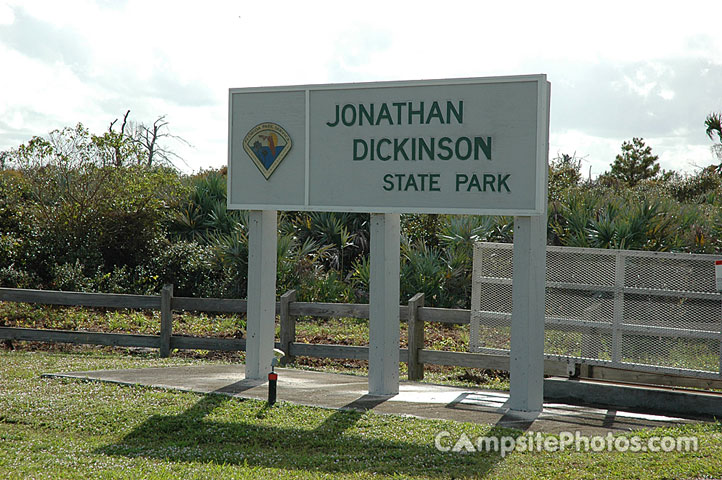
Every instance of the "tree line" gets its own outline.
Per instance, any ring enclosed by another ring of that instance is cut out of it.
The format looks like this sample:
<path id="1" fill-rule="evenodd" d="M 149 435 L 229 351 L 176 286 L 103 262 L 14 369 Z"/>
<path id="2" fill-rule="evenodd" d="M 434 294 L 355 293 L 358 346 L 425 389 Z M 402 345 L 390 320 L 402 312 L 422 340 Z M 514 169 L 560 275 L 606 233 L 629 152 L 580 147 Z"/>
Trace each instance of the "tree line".
<path id="1" fill-rule="evenodd" d="M 0 156 L 0 286 L 145 294 L 158 293 L 164 283 L 174 283 L 177 295 L 243 298 L 246 294 L 248 246 L 247 212 L 226 209 L 226 168 L 186 175 L 172 165 L 180 159 L 171 151 L 168 140 L 184 141 L 171 134 L 165 117 L 160 117 L 149 127 L 129 121 L 129 113 L 110 123 L 108 130 L 96 136 L 81 124 L 36 137 Z M 549 164 L 548 245 L 708 253 L 722 253 L 722 170 L 716 164 L 691 174 L 660 170 L 657 157 L 640 137 L 623 143 L 609 170 L 595 179 L 583 178 L 580 157 L 562 153 Z M 302 301 L 368 301 L 369 214 L 334 212 L 281 212 L 278 224 L 278 292 L 296 288 Z M 469 308 L 473 246 L 476 241 L 512 242 L 514 218 L 415 214 L 402 216 L 401 302 L 418 292 L 425 292 L 428 305 Z M 709 137 L 721 141 L 712 148 L 722 161 L 722 132 L 719 114 L 710 114 L 705 124 Z"/>

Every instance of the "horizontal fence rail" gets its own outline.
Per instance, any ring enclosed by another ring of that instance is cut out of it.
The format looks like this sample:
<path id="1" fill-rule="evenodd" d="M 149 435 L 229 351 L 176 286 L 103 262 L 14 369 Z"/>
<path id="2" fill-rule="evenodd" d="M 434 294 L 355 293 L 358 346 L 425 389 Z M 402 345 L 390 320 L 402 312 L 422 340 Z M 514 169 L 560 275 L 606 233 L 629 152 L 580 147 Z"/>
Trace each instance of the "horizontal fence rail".
<path id="1" fill-rule="evenodd" d="M 0 288 L 0 301 L 6 301 L 68 306 L 79 306 L 101 308 L 126 308 L 160 310 L 160 296 L 154 296 L 74 292 L 35 290 L 22 289 Z"/>
<path id="2" fill-rule="evenodd" d="M 172 310 L 227 313 L 247 313 L 247 300 L 232 299 L 173 297 L 171 286 L 166 286 L 160 296 L 50 291 L 0 288 L 0 301 L 100 308 L 116 308 L 162 310 L 161 335 L 153 335 L 0 327 L 0 339 L 23 341 L 49 342 L 160 349 L 162 356 L 169 356 L 171 350 L 180 349 L 223 351 L 245 351 L 246 339 L 201 337 L 172 334 Z M 428 307 L 423 306 L 423 294 L 417 294 L 405 305 L 399 305 L 400 320 L 409 322 L 408 348 L 399 348 L 399 361 L 409 364 L 409 380 L 423 380 L 424 364 L 509 371 L 509 352 L 491 349 L 480 353 L 441 351 L 424 348 L 424 323 L 431 322 L 453 325 L 466 325 L 470 323 L 471 310 Z M 300 343 L 296 341 L 295 326 L 298 317 L 343 317 L 368 319 L 370 307 L 366 304 L 348 304 L 295 302 L 296 293 L 292 290 L 281 296 L 275 310 L 280 316 L 280 341 L 274 345 L 287 353 L 284 362 L 292 361 L 296 356 L 357 360 L 368 360 L 369 346 Z M 722 381 L 708 378 L 697 378 L 646 368 L 640 372 L 608 367 L 601 362 L 583 365 L 571 356 L 545 355 L 545 374 L 557 376 L 579 375 L 581 367 L 590 378 L 703 388 L 722 388 Z M 499 320 L 510 321 L 510 314 L 487 312 Z M 601 326 L 595 325 L 588 328 L 597 330 Z M 632 329 L 639 326 L 621 325 Z M 585 327 L 583 323 L 575 326 Z"/>
<path id="3" fill-rule="evenodd" d="M 545 328 L 554 330 L 569 331 L 571 326 L 574 331 L 587 333 L 592 330 L 608 331 L 612 332 L 615 328 L 625 333 L 636 333 L 664 337 L 678 338 L 682 337 L 708 339 L 719 339 L 721 335 L 720 330 L 705 330 L 697 328 L 679 328 L 621 323 L 615 326 L 610 322 L 600 322 L 561 317 L 545 316 Z M 511 327 L 511 313 L 501 312 L 482 312 L 475 314 L 481 320 L 492 320 L 498 326 Z M 698 324 L 698 327 L 709 326 L 709 324 Z"/>
<path id="4" fill-rule="evenodd" d="M 0 338 L 8 340 L 47 342 L 112 346 L 133 347 L 159 348 L 160 344 L 159 336 L 152 335 L 107 333 L 41 329 L 35 329 L 11 327 L 0 327 Z"/>

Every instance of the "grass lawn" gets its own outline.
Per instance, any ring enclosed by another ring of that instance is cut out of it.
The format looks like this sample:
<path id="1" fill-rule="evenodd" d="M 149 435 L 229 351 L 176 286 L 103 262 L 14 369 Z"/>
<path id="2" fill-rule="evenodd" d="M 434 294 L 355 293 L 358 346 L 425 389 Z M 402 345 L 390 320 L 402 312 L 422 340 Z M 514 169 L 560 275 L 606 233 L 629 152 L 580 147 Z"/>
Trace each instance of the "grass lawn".
<path id="1" fill-rule="evenodd" d="M 718 423 L 641 432 L 643 437 L 671 435 L 698 436 L 698 452 L 641 453 L 601 452 L 515 452 L 504 457 L 495 453 L 466 453 L 440 452 L 433 446 L 436 434 L 446 430 L 451 436 L 518 435 L 522 433 L 490 426 L 321 409 L 284 404 L 268 408 L 260 401 L 88 382 L 41 378 L 40 373 L 79 370 L 195 364 L 211 361 L 185 358 L 158 359 L 154 356 L 125 355 L 96 349 L 83 352 L 63 353 L 0 350 L 0 478 L 340 478 L 591 478 L 712 478 L 722 476 L 722 425 Z"/>

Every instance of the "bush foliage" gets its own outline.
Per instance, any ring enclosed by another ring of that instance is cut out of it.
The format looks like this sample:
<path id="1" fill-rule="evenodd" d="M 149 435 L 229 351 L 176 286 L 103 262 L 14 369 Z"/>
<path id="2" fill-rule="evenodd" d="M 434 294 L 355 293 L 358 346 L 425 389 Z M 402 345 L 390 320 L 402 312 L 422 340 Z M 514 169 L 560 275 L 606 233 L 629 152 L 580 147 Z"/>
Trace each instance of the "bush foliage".
<path id="1" fill-rule="evenodd" d="M 0 179 L 0 286 L 147 294 L 159 292 L 164 283 L 174 283 L 176 295 L 244 298 L 246 294 L 248 251 L 247 212 L 226 210 L 226 171 L 206 171 L 189 176 L 169 167 L 153 167 L 135 157 L 141 154 L 115 132 L 96 137 L 81 125 L 50 133 L 48 138 L 37 137 L 4 155 Z M 645 175 L 604 175 L 595 180 L 581 178 L 581 160 L 574 155 L 562 155 L 550 163 L 548 241 L 552 245 L 710 253 L 722 253 L 722 179 L 714 166 L 690 175 L 668 172 Z M 368 302 L 369 262 L 369 214 L 316 212 L 283 212 L 278 221 L 278 292 L 296 288 L 299 300 Z M 509 242 L 513 241 L 513 218 L 414 214 L 402 216 L 401 302 L 420 292 L 425 293 L 428 306 L 469 307 L 474 241 Z"/>

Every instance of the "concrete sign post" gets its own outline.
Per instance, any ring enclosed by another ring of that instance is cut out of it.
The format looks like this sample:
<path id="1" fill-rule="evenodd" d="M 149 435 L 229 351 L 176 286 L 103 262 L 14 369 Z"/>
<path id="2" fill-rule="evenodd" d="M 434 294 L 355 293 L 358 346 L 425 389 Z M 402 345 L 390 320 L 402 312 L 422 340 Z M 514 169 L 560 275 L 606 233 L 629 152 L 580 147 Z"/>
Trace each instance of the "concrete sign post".
<path id="1" fill-rule="evenodd" d="M 248 292 L 246 361 L 245 374 L 248 379 L 264 379 L 270 370 L 273 354 L 275 327 L 275 316 L 277 256 L 277 212 L 273 210 L 260 211 L 256 210 L 249 213 L 249 225 Z"/>
<path id="2" fill-rule="evenodd" d="M 543 398 L 544 358 L 545 272 L 546 267 L 546 216 L 515 217 L 514 226 L 513 266 L 512 281 L 512 316 L 510 354 L 510 410 L 523 412 L 537 412 L 541 410 Z"/>
<path id="3" fill-rule="evenodd" d="M 400 275 L 400 214 L 371 214 L 370 235 L 371 246 L 370 251 L 369 332 L 369 394 L 390 395 L 397 394 L 399 390 L 399 355 L 400 333 L 399 315 Z"/>
<path id="4" fill-rule="evenodd" d="M 249 333 L 247 355 L 252 367 L 247 371 L 261 378 L 269 368 L 273 340 L 267 332 L 276 285 L 270 279 L 271 262 L 265 256 L 276 244 L 270 218 L 277 210 L 361 212 L 376 214 L 371 216 L 371 251 L 369 391 L 378 395 L 398 392 L 399 305 L 399 213 L 435 213 L 515 216 L 522 249 L 515 259 L 530 270 L 525 278 L 514 278 L 515 299 L 522 303 L 514 310 L 512 331 L 518 331 L 518 360 L 512 360 L 512 394 L 521 410 L 540 410 L 543 339 L 543 270 L 541 288 L 535 283 L 544 264 L 544 239 L 533 226 L 536 219 L 546 219 L 546 185 L 548 138 L 549 85 L 544 75 L 525 76 L 234 89 L 229 91 L 228 207 L 263 212 L 252 216 L 264 218 L 250 226 L 263 232 L 250 247 L 263 260 L 249 269 Z"/>

